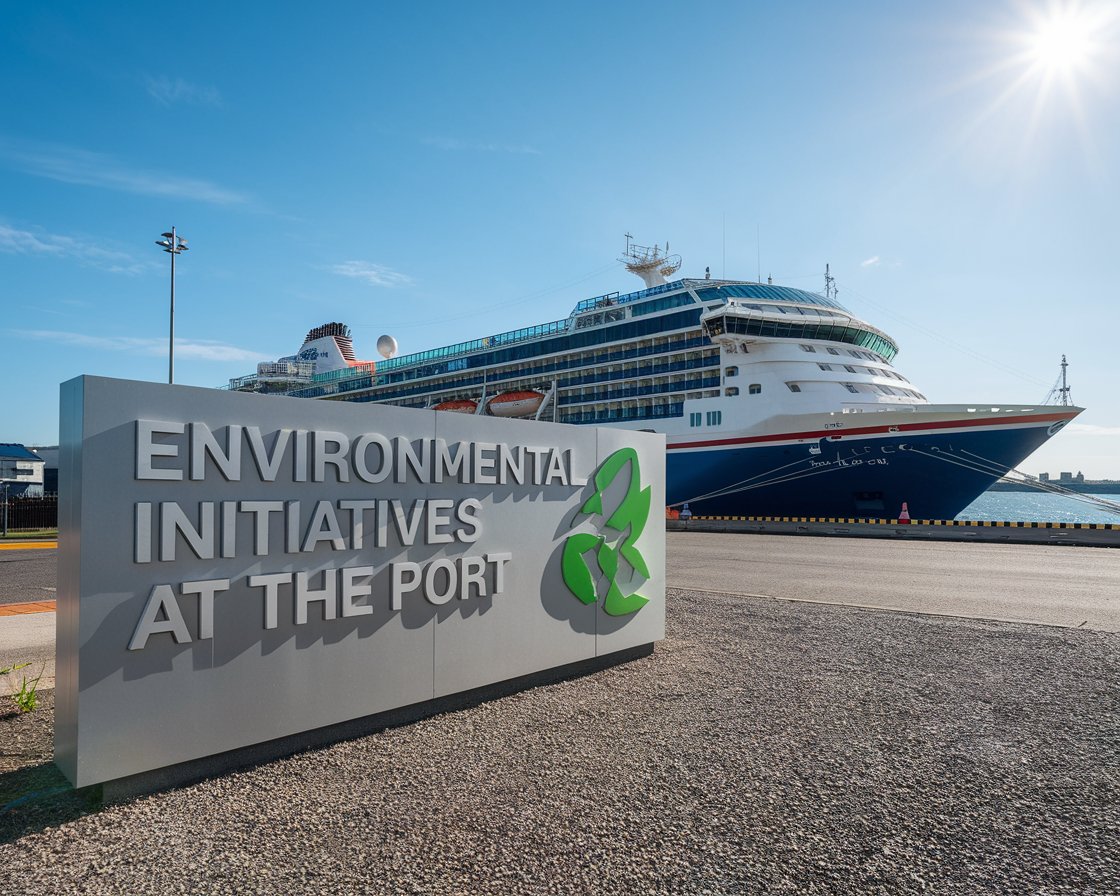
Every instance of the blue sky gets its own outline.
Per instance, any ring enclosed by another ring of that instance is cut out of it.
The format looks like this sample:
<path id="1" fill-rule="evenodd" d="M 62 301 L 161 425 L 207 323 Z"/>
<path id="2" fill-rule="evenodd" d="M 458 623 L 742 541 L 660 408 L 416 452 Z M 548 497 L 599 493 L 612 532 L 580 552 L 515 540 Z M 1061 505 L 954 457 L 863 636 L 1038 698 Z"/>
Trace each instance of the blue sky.
<path id="1" fill-rule="evenodd" d="M 153 242 L 174 224 L 191 245 L 176 267 L 176 382 L 213 387 L 295 349 L 311 326 L 338 319 L 353 327 L 358 356 L 374 357 L 377 336 L 391 332 L 405 353 L 564 317 L 582 297 L 641 287 L 616 261 L 628 230 L 639 243 L 666 242 L 685 259 L 681 274 L 756 278 L 819 291 L 830 262 L 844 304 L 901 343 L 897 365 L 932 401 L 1007 404 L 1041 402 L 1067 353 L 1074 400 L 1088 411 L 1022 466 L 1029 472 L 1083 469 L 1087 476 L 1120 478 L 1118 250 L 1120 237 L 1120 61 L 1115 3 L 817 3 L 319 4 L 5 4 L 0 32 L 0 325 L 7 356 L 1 440 L 50 445 L 57 440 L 58 384 L 78 374 L 166 380 L 169 262 Z M 1072 23 L 1073 36 L 1052 52 L 1055 23 Z"/>

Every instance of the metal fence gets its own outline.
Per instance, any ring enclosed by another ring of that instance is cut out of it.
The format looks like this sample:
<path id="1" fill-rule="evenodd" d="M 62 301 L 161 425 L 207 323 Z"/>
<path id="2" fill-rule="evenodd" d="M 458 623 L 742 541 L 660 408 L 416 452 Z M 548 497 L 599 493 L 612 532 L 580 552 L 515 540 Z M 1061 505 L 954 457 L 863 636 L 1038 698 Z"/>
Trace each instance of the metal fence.
<path id="1" fill-rule="evenodd" d="M 32 497 L 26 496 L 9 496 L 0 509 L 0 524 L 4 534 L 16 532 L 58 528 L 58 511 L 57 494 Z"/>

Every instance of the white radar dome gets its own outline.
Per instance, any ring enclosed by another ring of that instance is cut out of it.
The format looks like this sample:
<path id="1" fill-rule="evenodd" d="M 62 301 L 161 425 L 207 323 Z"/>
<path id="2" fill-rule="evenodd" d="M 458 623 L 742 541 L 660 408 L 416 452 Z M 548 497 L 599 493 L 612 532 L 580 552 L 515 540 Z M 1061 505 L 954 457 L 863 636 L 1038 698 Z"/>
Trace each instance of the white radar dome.
<path id="1" fill-rule="evenodd" d="M 384 358 L 387 359 L 394 357 L 398 350 L 398 344 L 395 338 L 390 335 L 383 335 L 378 338 L 376 345 L 377 352 Z"/>

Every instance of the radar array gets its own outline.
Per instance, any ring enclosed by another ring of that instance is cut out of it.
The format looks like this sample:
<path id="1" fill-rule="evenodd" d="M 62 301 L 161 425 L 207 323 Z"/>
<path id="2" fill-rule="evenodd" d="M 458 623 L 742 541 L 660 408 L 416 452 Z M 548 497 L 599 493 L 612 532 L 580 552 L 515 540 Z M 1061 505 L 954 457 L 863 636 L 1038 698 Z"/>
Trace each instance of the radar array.
<path id="1" fill-rule="evenodd" d="M 652 247 L 640 246 L 632 242 L 632 234 L 626 233 L 626 248 L 623 256 L 619 259 L 630 272 L 640 277 L 648 288 L 666 283 L 668 277 L 677 272 L 683 261 L 679 255 L 670 255 L 668 241 L 663 250 L 656 244 Z"/>

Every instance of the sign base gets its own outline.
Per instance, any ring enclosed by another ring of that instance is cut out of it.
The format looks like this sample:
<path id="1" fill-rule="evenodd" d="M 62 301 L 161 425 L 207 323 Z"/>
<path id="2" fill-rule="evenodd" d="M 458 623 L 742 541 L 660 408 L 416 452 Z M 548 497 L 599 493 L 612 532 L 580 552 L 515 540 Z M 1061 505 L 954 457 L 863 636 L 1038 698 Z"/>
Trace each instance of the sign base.
<path id="1" fill-rule="evenodd" d="M 82 789 L 106 805 L 119 804 L 153 793 L 191 784 L 227 773 L 247 769 L 310 750 L 327 747 L 336 743 L 367 736 L 392 728 L 414 723 L 433 716 L 467 709 L 526 690 L 567 681 L 650 656 L 654 653 L 654 643 L 649 643 L 451 695 L 288 736 L 215 755 L 108 781 Z"/>

